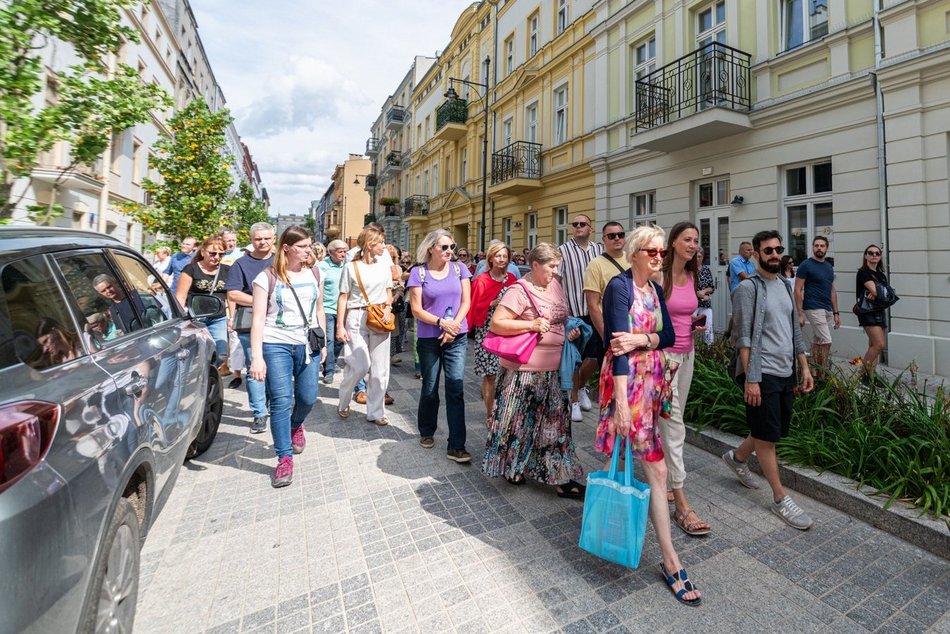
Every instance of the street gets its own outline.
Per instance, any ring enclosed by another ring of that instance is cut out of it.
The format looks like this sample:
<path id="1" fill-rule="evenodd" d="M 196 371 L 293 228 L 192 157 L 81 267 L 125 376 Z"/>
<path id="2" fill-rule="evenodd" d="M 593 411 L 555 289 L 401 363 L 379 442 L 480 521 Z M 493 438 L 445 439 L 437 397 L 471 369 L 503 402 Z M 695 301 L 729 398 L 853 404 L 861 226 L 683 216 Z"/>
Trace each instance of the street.
<path id="1" fill-rule="evenodd" d="M 481 475 L 480 460 L 486 435 L 479 380 L 469 368 L 466 385 L 469 467 L 446 460 L 444 406 L 434 449 L 420 449 L 414 420 L 420 382 L 414 378 L 410 354 L 402 354 L 403 364 L 393 367 L 389 390 L 397 402 L 387 410 L 393 424 L 382 428 L 365 422 L 365 406 L 356 405 L 346 421 L 336 417 L 338 374 L 333 385 L 320 384 L 320 400 L 307 422 L 307 450 L 296 458 L 293 485 L 276 491 L 269 485 L 275 462 L 270 434 L 250 435 L 245 390 L 227 390 L 228 408 L 212 449 L 185 467 L 143 550 L 137 625 L 138 632 L 739 632 L 950 632 L 950 563 L 798 493 L 793 495 L 816 522 L 811 531 L 797 532 L 768 512 L 768 487 L 755 491 L 742 488 L 719 458 L 687 444 L 687 492 L 696 511 L 714 527 L 708 538 L 691 538 L 674 526 L 674 543 L 691 577 L 705 595 L 701 608 L 678 605 L 660 577 L 658 548 L 650 527 L 639 570 L 628 570 L 598 559 L 577 548 L 582 505 L 535 484 L 519 487 Z M 596 470 L 603 462 L 593 451 L 594 411 L 572 430 L 585 470 Z"/>

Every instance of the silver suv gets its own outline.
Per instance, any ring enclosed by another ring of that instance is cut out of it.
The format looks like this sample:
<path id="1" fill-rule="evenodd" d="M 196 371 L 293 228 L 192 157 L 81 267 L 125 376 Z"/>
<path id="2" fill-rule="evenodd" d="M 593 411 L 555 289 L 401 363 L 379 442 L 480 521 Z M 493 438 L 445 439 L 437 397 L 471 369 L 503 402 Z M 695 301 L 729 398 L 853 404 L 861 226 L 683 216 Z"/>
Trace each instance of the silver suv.
<path id="1" fill-rule="evenodd" d="M 72 230 L 0 227 L 0 548 L 5 584 L 0 596 L 0 632 L 131 631 L 136 609 L 140 546 L 172 488 L 184 459 L 205 451 L 214 439 L 223 409 L 221 381 L 215 367 L 215 345 L 206 330 L 192 320 L 222 314 L 222 302 L 210 296 L 197 297 L 184 312 L 151 266 L 135 251 L 108 236 Z"/>

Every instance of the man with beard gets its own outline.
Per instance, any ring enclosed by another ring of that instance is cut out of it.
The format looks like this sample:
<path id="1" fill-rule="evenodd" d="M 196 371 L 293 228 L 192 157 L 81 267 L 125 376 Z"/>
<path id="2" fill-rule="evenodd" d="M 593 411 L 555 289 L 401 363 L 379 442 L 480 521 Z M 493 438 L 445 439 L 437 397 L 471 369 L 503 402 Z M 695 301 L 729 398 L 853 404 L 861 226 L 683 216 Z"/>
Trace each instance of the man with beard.
<path id="1" fill-rule="evenodd" d="M 795 296 L 800 325 L 804 327 L 806 318 L 812 326 L 813 338 L 811 349 L 813 362 L 820 367 L 828 368 L 832 341 L 831 334 L 832 328 L 836 330 L 840 327 L 840 318 L 838 310 L 836 289 L 834 283 L 835 276 L 832 264 L 825 259 L 829 248 L 827 237 L 819 235 L 814 238 L 812 243 L 813 255 L 798 266 L 795 283 Z"/>
<path id="2" fill-rule="evenodd" d="M 779 276 L 781 257 L 784 250 L 780 234 L 776 230 L 757 232 L 752 241 L 753 255 L 757 265 L 756 273 L 740 283 L 732 296 L 735 337 L 738 359 L 736 366 L 736 379 L 743 379 L 746 417 L 751 432 L 736 449 L 723 454 L 722 458 L 745 487 L 759 488 L 746 462 L 754 451 L 772 491 L 771 511 L 792 527 L 803 531 L 811 527 L 813 520 L 786 494 L 780 480 L 774 444 L 788 434 L 792 411 L 793 396 L 797 378 L 795 363 L 796 359 L 802 380 L 800 390 L 810 392 L 814 386 L 805 355 L 805 350 L 791 289 Z"/>

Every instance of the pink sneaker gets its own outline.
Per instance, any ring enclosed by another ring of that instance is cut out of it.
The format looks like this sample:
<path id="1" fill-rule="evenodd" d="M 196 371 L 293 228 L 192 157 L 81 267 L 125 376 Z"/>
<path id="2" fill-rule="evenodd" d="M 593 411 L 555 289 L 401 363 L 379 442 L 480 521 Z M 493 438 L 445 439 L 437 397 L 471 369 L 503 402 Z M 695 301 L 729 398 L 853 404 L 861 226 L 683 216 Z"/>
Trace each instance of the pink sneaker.
<path id="1" fill-rule="evenodd" d="M 284 487 L 290 485 L 292 481 L 294 464 L 292 456 L 286 456 L 279 459 L 272 481 L 272 487 L 277 488 Z"/>
<path id="2" fill-rule="evenodd" d="M 306 439 L 303 424 L 300 424 L 292 433 L 292 449 L 294 454 L 300 454 L 304 451 L 306 444 Z"/>

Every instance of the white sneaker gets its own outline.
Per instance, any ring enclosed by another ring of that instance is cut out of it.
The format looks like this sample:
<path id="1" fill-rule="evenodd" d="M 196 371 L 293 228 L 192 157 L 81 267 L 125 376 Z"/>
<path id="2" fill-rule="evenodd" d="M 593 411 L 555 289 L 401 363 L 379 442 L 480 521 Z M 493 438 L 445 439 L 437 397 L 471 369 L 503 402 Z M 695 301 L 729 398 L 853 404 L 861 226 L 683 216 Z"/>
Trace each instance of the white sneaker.
<path id="1" fill-rule="evenodd" d="M 800 530 L 807 530 L 812 526 L 813 522 L 811 518 L 787 495 L 780 502 L 774 502 L 770 505 L 772 512 L 788 524 L 793 527 Z"/>
<path id="2" fill-rule="evenodd" d="M 582 422 L 583 416 L 579 402 L 572 402 L 571 405 L 571 422 Z"/>
<path id="3" fill-rule="evenodd" d="M 580 408 L 584 411 L 590 411 L 592 408 L 592 403 L 590 399 L 586 388 L 583 388 L 578 391 L 579 402 Z"/>

